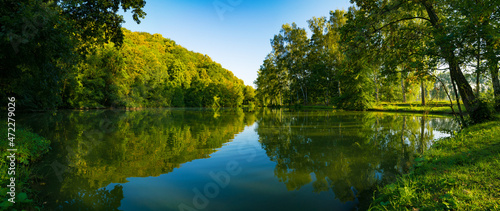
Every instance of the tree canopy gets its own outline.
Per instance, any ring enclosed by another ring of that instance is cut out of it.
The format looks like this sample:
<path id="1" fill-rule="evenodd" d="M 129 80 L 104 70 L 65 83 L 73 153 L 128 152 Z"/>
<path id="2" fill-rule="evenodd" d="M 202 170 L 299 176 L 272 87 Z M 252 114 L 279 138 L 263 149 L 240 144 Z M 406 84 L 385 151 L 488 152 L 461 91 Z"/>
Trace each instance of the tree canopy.
<path id="1" fill-rule="evenodd" d="M 234 74 L 212 60 L 209 56 L 189 51 L 171 40 L 163 37 L 159 34 L 152 35 L 144 32 L 132 32 L 123 28 L 125 38 L 122 45 L 119 49 L 112 43 L 96 48 L 95 53 L 87 56 L 85 60 L 81 61 L 76 70 L 65 83 L 64 97 L 68 107 L 200 107 L 234 107 L 251 103 L 253 99 L 253 87 L 245 86 L 242 80 L 237 78 Z"/>

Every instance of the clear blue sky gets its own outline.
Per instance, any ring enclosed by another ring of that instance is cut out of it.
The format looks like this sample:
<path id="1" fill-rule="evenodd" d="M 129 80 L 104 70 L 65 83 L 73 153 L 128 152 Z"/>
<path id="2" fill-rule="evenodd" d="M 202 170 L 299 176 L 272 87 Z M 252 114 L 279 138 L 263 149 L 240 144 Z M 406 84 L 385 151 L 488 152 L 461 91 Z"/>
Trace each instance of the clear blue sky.
<path id="1" fill-rule="evenodd" d="M 144 10 L 147 14 L 146 18 L 141 20 L 141 24 L 136 24 L 133 20 L 130 13 L 122 13 L 126 21 L 122 26 L 130 30 L 161 34 L 165 37 L 173 40 L 189 50 L 209 55 L 215 62 L 220 63 L 223 67 L 233 72 L 238 78 L 243 79 L 246 85 L 254 86 L 253 82 L 257 76 L 257 72 L 267 54 L 271 51 L 270 40 L 274 35 L 278 34 L 283 24 L 295 22 L 299 27 L 307 28 L 307 20 L 313 17 L 328 16 L 330 10 L 341 9 L 347 10 L 350 5 L 349 0 L 287 0 L 180 0 L 147 0 Z"/>

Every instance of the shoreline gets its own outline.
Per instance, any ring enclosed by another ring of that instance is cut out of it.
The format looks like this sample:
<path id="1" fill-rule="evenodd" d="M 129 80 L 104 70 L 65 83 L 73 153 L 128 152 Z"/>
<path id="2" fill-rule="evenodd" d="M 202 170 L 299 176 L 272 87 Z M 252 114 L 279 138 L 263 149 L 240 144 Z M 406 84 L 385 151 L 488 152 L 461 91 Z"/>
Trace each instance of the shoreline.
<path id="1" fill-rule="evenodd" d="M 373 199 L 368 210 L 400 210 L 404 209 L 415 210 L 443 210 L 447 209 L 456 210 L 494 210 L 500 208 L 500 193 L 498 189 L 500 185 L 500 140 L 497 136 L 500 132 L 500 115 L 496 114 L 496 120 L 470 126 L 455 134 L 455 136 L 438 140 L 430 149 L 414 159 L 414 164 L 409 173 L 399 176 L 396 181 L 379 187 L 374 193 Z"/>

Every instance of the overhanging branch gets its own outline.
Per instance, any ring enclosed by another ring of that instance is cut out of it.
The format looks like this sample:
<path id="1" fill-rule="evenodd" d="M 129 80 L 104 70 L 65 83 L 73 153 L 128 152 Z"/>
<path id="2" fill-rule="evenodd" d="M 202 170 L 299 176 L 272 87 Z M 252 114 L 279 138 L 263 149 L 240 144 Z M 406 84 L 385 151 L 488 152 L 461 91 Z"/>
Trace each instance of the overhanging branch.
<path id="1" fill-rule="evenodd" d="M 404 18 L 394 21 L 391 22 L 379 28 L 374 30 L 374 33 L 379 31 L 386 27 L 397 23 L 403 21 L 416 19 L 420 19 L 430 21 L 430 19 L 423 17 L 419 17 L 420 16 L 416 17 L 410 17 Z"/>

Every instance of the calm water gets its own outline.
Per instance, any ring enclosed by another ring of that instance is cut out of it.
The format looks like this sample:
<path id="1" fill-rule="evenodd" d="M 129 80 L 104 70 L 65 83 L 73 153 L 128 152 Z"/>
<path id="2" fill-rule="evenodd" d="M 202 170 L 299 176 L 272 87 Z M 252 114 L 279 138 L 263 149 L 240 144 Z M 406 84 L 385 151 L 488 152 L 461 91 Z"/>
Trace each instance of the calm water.
<path id="1" fill-rule="evenodd" d="M 52 151 L 43 159 L 39 173 L 48 179 L 40 187 L 46 199 L 47 210 L 353 210 L 366 204 L 375 186 L 409 170 L 413 158 L 427 149 L 435 139 L 448 136 L 458 126 L 448 117 L 424 116 L 420 115 L 367 112 L 308 111 L 264 110 L 253 112 L 245 112 L 241 110 L 218 110 L 147 109 L 138 111 L 112 110 L 86 111 L 60 111 L 55 114 L 31 114 L 24 117 L 21 121 L 52 141 Z"/>

